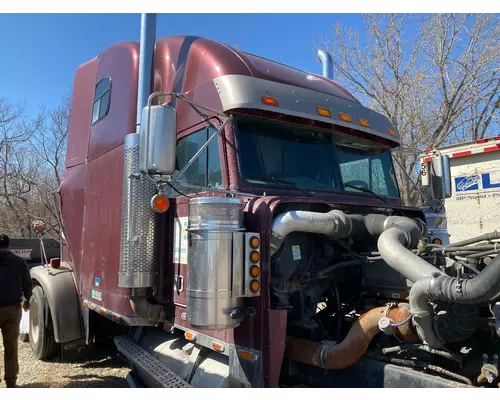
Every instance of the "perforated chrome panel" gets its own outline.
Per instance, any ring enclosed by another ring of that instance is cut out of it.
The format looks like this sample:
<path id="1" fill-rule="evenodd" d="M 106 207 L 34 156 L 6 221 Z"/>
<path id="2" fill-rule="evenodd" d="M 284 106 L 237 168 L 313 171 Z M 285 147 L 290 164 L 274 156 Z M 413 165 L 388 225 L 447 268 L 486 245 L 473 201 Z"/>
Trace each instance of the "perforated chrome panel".
<path id="1" fill-rule="evenodd" d="M 121 243 L 119 281 L 119 287 L 137 288 L 153 287 L 156 272 L 155 253 L 157 236 L 156 232 L 157 228 L 156 215 L 150 206 L 151 198 L 157 193 L 155 183 L 139 172 L 139 134 L 131 134 L 126 137 L 124 149 L 124 167 L 123 190 Z"/>
<path id="2" fill-rule="evenodd" d="M 192 388 L 189 384 L 169 369 L 150 354 L 130 339 L 130 338 L 123 336 L 115 337 L 115 343 L 119 352 L 121 353 L 135 365 L 141 369 L 154 379 L 159 387 L 170 388 Z"/>

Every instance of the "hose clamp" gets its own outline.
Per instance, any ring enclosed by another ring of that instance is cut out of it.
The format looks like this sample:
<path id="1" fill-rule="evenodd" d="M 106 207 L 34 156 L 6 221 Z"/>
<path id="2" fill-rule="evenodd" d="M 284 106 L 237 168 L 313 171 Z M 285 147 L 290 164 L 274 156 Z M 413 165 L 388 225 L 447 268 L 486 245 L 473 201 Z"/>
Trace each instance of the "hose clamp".
<path id="1" fill-rule="evenodd" d="M 462 280 L 461 278 L 456 280 L 455 288 L 455 292 L 458 294 L 462 294 L 463 292 L 463 278 Z"/>
<path id="2" fill-rule="evenodd" d="M 386 303 L 386 306 L 384 316 L 386 317 L 390 316 L 389 315 L 390 310 L 395 308 L 399 305 L 395 302 L 388 302 L 390 303 Z"/>
<path id="3" fill-rule="evenodd" d="M 317 357 L 317 365 L 321 367 L 321 368 L 328 369 L 328 368 L 325 362 L 326 358 L 326 355 L 331 346 L 327 344 L 321 344 L 318 348 L 316 353 Z"/>

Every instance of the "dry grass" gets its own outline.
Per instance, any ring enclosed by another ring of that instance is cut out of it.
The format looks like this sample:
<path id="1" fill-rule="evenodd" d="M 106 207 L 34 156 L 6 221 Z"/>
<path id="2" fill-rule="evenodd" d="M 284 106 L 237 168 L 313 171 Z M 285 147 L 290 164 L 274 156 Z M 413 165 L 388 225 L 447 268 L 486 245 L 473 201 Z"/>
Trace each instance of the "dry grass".
<path id="1" fill-rule="evenodd" d="M 116 349 L 112 347 L 89 356 L 80 355 L 77 361 L 62 361 L 60 356 L 52 361 L 39 361 L 34 359 L 29 343 L 19 342 L 19 359 L 20 369 L 17 382 L 19 387 L 30 388 L 81 388 L 85 387 L 94 388 L 122 388 L 128 386 L 125 378 L 130 370 L 127 364 L 117 354 Z M 5 388 L 4 375 L 4 366 L 3 343 L 0 334 L 0 375 L 1 381 L 0 388 Z"/>

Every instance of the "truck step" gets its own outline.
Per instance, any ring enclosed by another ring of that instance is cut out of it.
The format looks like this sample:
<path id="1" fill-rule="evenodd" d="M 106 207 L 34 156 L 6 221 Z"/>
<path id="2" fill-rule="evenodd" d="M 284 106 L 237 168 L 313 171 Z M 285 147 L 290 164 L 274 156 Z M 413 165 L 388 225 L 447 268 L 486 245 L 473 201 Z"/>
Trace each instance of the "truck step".
<path id="1" fill-rule="evenodd" d="M 192 388 L 189 384 L 161 363 L 149 353 L 142 348 L 127 336 L 117 336 L 114 340 L 116 346 L 119 352 L 123 354 L 130 362 L 154 379 L 157 387 L 170 388 Z"/>

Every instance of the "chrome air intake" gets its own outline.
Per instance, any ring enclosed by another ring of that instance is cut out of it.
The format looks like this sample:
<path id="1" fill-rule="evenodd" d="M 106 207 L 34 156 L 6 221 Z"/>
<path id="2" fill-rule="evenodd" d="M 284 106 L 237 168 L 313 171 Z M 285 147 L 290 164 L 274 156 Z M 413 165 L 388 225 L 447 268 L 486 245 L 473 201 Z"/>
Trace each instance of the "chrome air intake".
<path id="1" fill-rule="evenodd" d="M 239 306 L 238 300 L 233 294 L 233 265 L 239 266 L 233 259 L 234 233 L 244 230 L 243 225 L 243 204 L 241 199 L 220 197 L 191 198 L 189 206 L 188 271 L 187 300 L 187 317 L 191 326 L 204 329 L 230 329 L 239 325 L 240 320 L 231 318 L 230 313 Z"/>

